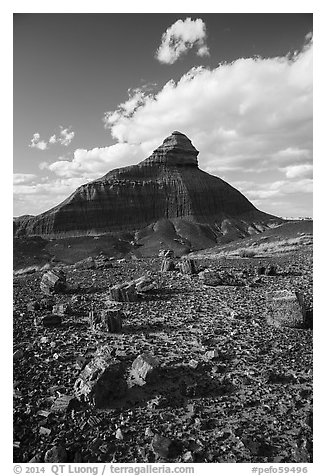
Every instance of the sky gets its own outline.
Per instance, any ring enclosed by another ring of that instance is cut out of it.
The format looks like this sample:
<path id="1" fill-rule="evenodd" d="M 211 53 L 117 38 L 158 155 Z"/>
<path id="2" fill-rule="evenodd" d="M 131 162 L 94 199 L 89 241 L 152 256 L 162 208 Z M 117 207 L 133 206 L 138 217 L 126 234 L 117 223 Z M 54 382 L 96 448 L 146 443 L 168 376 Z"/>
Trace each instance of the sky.
<path id="1" fill-rule="evenodd" d="M 61 202 L 80 185 L 101 176 L 115 168 L 137 163 L 149 156 L 174 129 L 185 133 L 199 151 L 199 168 L 220 177 L 241 191 L 258 209 L 280 216 L 312 216 L 312 78 L 313 22 L 312 14 L 249 14 L 197 13 L 53 14 L 13 14 L 14 50 L 13 73 L 14 109 L 14 215 L 38 214 Z"/>

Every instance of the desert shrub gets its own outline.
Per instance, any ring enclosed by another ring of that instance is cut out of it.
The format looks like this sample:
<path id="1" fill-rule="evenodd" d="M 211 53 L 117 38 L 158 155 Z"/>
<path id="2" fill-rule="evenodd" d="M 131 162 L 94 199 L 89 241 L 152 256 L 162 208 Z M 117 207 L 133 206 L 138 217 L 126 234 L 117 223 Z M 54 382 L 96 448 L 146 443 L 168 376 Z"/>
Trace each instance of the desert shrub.
<path id="1" fill-rule="evenodd" d="M 239 251 L 239 256 L 243 258 L 248 258 L 252 257 L 256 255 L 256 251 L 252 249 L 242 249 L 240 250 Z"/>

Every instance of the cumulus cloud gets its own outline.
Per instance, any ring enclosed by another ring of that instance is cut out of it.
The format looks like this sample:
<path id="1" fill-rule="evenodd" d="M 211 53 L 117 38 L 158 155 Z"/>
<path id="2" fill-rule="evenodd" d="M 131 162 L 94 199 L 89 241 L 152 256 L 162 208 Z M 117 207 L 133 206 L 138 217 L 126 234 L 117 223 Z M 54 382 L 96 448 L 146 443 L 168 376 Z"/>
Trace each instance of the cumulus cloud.
<path id="1" fill-rule="evenodd" d="M 43 140 L 40 140 L 40 135 L 37 131 L 36 133 L 34 133 L 29 145 L 30 148 L 36 148 L 40 150 L 45 150 L 48 148 L 48 144 Z"/>
<path id="2" fill-rule="evenodd" d="M 58 202 L 62 201 L 74 191 L 79 186 L 88 181 L 83 178 L 61 178 L 49 179 L 46 177 L 37 183 L 18 183 L 13 186 L 15 210 L 15 216 L 19 216 L 28 213 L 38 214 L 58 204 Z"/>
<path id="3" fill-rule="evenodd" d="M 166 136 L 176 129 L 187 134 L 200 152 L 199 160 L 201 167 L 218 174 L 223 170 L 231 171 L 245 169 L 258 171 L 312 162 L 312 42 L 310 41 L 296 57 L 254 58 L 241 58 L 229 64 L 221 64 L 212 70 L 204 67 L 193 68 L 177 82 L 170 81 L 156 94 L 143 94 L 135 109 L 127 107 L 132 103 L 130 96 L 125 111 L 122 103 L 116 111 L 109 111 L 104 118 L 105 123 L 114 138 L 121 142 L 140 145 L 146 151 L 158 146 Z"/>
<path id="4" fill-rule="evenodd" d="M 96 178 L 112 169 L 139 162 L 143 158 L 142 151 L 138 146 L 120 143 L 111 146 L 100 148 L 95 148 L 90 150 L 82 149 L 76 149 L 72 160 L 61 158 L 57 161 L 51 164 L 44 162 L 41 164 L 43 169 L 47 169 L 59 176 L 65 178 L 78 177 L 86 179 L 92 179 Z"/>
<path id="5" fill-rule="evenodd" d="M 39 150 L 44 150 L 48 149 L 50 144 L 52 145 L 57 143 L 67 147 L 72 141 L 75 135 L 75 132 L 71 130 L 71 126 L 66 128 L 60 126 L 60 131 L 59 135 L 54 134 L 50 136 L 47 142 L 40 139 L 40 133 L 34 133 L 30 143 L 29 147 L 36 148 L 41 149 Z"/>
<path id="6" fill-rule="evenodd" d="M 180 56 L 185 54 L 192 48 L 196 48 L 196 54 L 201 57 L 209 55 L 209 50 L 206 44 L 206 26 L 202 19 L 198 18 L 195 21 L 190 18 L 186 18 L 185 20 L 178 20 L 166 30 L 162 37 L 161 45 L 159 47 L 156 53 L 156 57 L 161 63 L 170 64 L 175 63 Z"/>
<path id="7" fill-rule="evenodd" d="M 71 142 L 73 139 L 75 135 L 75 132 L 71 130 L 71 127 L 67 128 L 60 127 L 61 129 L 60 133 L 60 137 L 57 138 L 57 142 L 61 144 L 61 145 L 68 146 Z"/>

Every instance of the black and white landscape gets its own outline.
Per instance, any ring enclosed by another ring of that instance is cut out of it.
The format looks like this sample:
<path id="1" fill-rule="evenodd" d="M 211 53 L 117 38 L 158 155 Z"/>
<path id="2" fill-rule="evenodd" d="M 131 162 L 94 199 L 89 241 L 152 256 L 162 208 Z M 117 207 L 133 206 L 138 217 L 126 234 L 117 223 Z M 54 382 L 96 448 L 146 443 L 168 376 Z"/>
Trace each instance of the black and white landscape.
<path id="1" fill-rule="evenodd" d="M 14 118 L 15 122 L 14 197 L 14 304 L 13 308 L 14 414 L 13 458 L 15 462 L 90 463 L 102 462 L 133 463 L 312 463 L 312 364 L 313 290 L 312 159 L 312 14 L 15 14 L 14 19 Z"/>

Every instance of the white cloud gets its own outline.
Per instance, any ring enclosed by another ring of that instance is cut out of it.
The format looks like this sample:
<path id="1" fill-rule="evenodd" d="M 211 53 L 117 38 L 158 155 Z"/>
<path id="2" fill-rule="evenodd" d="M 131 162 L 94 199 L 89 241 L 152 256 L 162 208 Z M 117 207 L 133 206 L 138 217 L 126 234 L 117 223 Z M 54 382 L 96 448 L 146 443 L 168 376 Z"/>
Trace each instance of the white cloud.
<path id="1" fill-rule="evenodd" d="M 142 150 L 139 146 L 124 144 L 116 144 L 111 146 L 102 148 L 95 148 L 90 150 L 82 149 L 75 150 L 73 160 L 62 159 L 50 164 L 43 162 L 41 167 L 54 172 L 57 176 L 66 178 L 77 177 L 82 177 L 85 179 L 94 179 L 114 168 L 122 167 L 126 165 L 135 164 L 144 158 Z"/>
<path id="2" fill-rule="evenodd" d="M 14 185 L 23 184 L 29 183 L 35 180 L 38 177 L 34 174 L 28 173 L 14 173 L 13 176 L 13 181 Z"/>
<path id="3" fill-rule="evenodd" d="M 57 143 L 65 146 L 69 146 L 75 135 L 75 132 L 71 130 L 71 127 L 65 128 L 60 125 L 60 135 L 58 136 L 55 134 L 51 135 L 48 141 L 40 140 L 40 133 L 34 133 L 30 143 L 29 147 L 36 148 L 41 149 L 39 150 L 44 150 L 48 149 L 50 144 L 52 145 Z"/>
<path id="4" fill-rule="evenodd" d="M 313 168 L 312 164 L 303 164 L 301 165 L 294 165 L 288 166 L 281 170 L 285 171 L 286 177 L 291 178 L 312 178 L 313 172 Z"/>
<path id="5" fill-rule="evenodd" d="M 248 198 L 252 200 L 259 199 L 268 199 L 272 197 L 278 197 L 278 198 L 297 193 L 304 194 L 308 194 L 312 193 L 313 183 L 311 179 L 303 179 L 294 182 L 289 180 L 282 180 L 264 184 L 256 185 L 254 189 L 250 189 L 250 187 L 243 186 L 242 189 Z"/>
<path id="6" fill-rule="evenodd" d="M 34 133 L 30 143 L 29 146 L 29 147 L 34 148 L 36 148 L 40 150 L 45 150 L 48 148 L 48 144 L 45 141 L 41 140 L 40 139 L 40 134 L 38 133 Z"/>
<path id="7" fill-rule="evenodd" d="M 193 48 L 197 48 L 197 55 L 202 56 L 200 57 L 209 55 L 209 50 L 206 44 L 206 26 L 202 19 L 198 18 L 195 21 L 190 18 L 186 18 L 184 21 L 180 19 L 170 26 L 162 36 L 161 44 L 156 53 L 156 57 L 161 63 L 172 64 L 176 62 L 179 57 L 188 51 Z"/>
<path id="8" fill-rule="evenodd" d="M 221 170 L 253 170 L 257 172 L 264 170 L 277 170 L 282 167 L 312 163 L 312 42 L 310 42 L 294 57 L 289 56 L 270 58 L 241 58 L 229 64 L 222 64 L 212 70 L 202 67 L 193 68 L 177 82 L 171 80 L 156 94 L 142 94 L 140 102 L 138 94 L 135 98 L 136 107 L 132 111 L 132 96 L 115 111 L 111 111 L 105 115 L 104 122 L 111 131 L 112 136 L 120 142 L 131 144 L 141 144 L 141 148 L 147 152 L 158 146 L 166 136 L 176 129 L 186 134 L 200 152 L 199 163 L 204 170 L 208 169 L 219 175 Z"/>
<path id="9" fill-rule="evenodd" d="M 75 132 L 71 130 L 71 127 L 67 128 L 64 128 L 60 126 L 61 131 L 60 132 L 60 137 L 57 138 L 57 142 L 61 144 L 61 145 L 68 146 L 71 142 L 73 139 L 75 135 Z"/>

